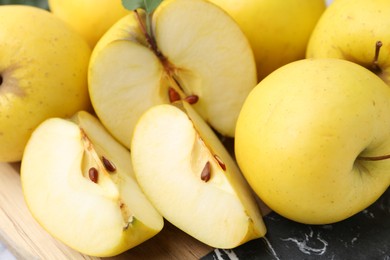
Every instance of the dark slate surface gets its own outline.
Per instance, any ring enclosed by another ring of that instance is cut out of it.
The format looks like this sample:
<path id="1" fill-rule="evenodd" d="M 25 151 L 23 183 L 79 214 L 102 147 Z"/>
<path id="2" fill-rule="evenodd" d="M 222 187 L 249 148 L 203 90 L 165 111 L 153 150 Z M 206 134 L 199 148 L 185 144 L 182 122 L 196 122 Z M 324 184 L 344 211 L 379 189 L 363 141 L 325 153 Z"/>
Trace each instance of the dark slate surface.
<path id="1" fill-rule="evenodd" d="M 346 220 L 334 224 L 324 225 L 304 225 L 286 219 L 275 213 L 271 213 L 263 218 L 268 229 L 267 237 L 251 241 L 233 250 L 226 250 L 216 249 L 201 260 L 226 260 L 230 259 L 235 260 L 253 260 L 262 259 L 269 260 L 296 260 L 326 259 L 339 260 L 357 259 L 368 260 L 390 260 L 390 189 L 388 189 L 382 197 L 375 203 L 365 210 Z"/>

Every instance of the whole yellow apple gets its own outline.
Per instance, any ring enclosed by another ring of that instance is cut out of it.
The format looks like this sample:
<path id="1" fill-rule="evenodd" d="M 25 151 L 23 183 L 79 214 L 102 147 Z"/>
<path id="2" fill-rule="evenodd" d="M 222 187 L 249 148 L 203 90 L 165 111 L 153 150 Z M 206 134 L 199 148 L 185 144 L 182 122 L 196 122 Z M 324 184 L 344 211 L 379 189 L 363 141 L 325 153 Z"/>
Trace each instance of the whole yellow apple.
<path id="1" fill-rule="evenodd" d="M 259 81 L 271 72 L 279 67 L 288 63 L 305 57 L 306 46 L 313 29 L 326 7 L 325 0 L 239 0 L 209 0 L 218 5 L 233 17 L 247 37 L 253 49 L 256 61 Z"/>
<path id="2" fill-rule="evenodd" d="M 86 39 L 90 46 L 94 47 L 96 43 L 105 32 L 118 20 L 127 14 L 128 12 L 122 5 L 121 0 L 48 0 L 50 11 L 69 24 Z"/>
<path id="3" fill-rule="evenodd" d="M 34 7 L 18 5 L 2 5 L 0 9 L 0 135 L 0 161 L 5 162 L 17 161 L 21 160 L 25 145 L 34 128 L 46 118 L 55 116 L 64 117 L 70 116 L 80 109 L 90 109 L 90 104 L 87 86 L 87 68 L 91 52 L 90 48 L 84 40 L 67 25 L 48 11 Z"/>
<path id="4" fill-rule="evenodd" d="M 386 0 L 371 1 L 361 0 L 339 0 L 333 2 L 324 13 L 315 28 L 308 44 L 307 53 L 307 58 L 336 58 L 345 59 L 359 64 L 371 70 L 384 80 L 390 86 L 390 1 Z"/>
<path id="5" fill-rule="evenodd" d="M 280 68 L 261 81 L 248 97 L 238 118 L 235 145 L 235 150 L 238 163 L 244 175 L 257 194 L 270 208 L 289 219 L 308 224 L 325 224 L 343 220 L 368 207 L 386 191 L 390 182 L 390 89 L 383 81 L 370 71 L 354 63 L 339 59 L 308 59 L 291 63 Z"/>

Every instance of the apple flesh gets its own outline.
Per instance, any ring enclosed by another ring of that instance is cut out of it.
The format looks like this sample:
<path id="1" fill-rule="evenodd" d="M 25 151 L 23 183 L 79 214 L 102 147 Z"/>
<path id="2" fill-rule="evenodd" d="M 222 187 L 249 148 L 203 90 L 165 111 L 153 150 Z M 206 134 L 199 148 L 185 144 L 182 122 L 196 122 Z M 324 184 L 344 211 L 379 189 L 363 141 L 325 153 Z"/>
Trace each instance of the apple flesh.
<path id="1" fill-rule="evenodd" d="M 384 159 L 379 156 L 390 155 L 390 88 L 380 79 L 368 70 L 354 63 L 339 59 L 309 59 L 291 63 L 282 67 L 271 74 L 256 86 L 248 97 L 239 116 L 235 141 L 235 151 L 238 164 L 248 182 L 263 202 L 276 212 L 292 220 L 308 224 L 327 224 L 343 220 L 361 211 L 376 201 L 390 185 L 390 159 Z"/>
<path id="2" fill-rule="evenodd" d="M 157 7 L 152 18 L 152 35 L 145 35 L 145 16 L 142 11 L 132 12 L 113 26 L 100 40 L 93 51 L 89 69 L 89 87 L 92 103 L 98 116 L 106 127 L 120 142 L 129 147 L 134 126 L 141 114 L 151 106 L 170 102 L 169 88 L 173 88 L 181 100 L 194 97 L 198 100 L 193 106 L 204 119 L 215 129 L 223 135 L 234 136 L 236 119 L 246 97 L 257 82 L 256 67 L 252 50 L 247 39 L 233 19 L 218 7 L 204 0 L 165 0 Z M 147 37 L 152 37 L 156 46 L 151 46 Z"/>
<path id="3" fill-rule="evenodd" d="M 150 203 L 140 189 L 134 177 L 129 151 L 112 138 L 96 118 L 85 112 L 80 112 L 74 116 L 72 121 L 56 118 L 49 119 L 44 122 L 35 130 L 26 147 L 21 166 L 21 179 L 24 196 L 29 209 L 37 221 L 52 235 L 74 249 L 85 254 L 102 257 L 116 255 L 137 245 L 157 234 L 163 228 L 163 219 Z"/>
<path id="4" fill-rule="evenodd" d="M 202 242 L 216 248 L 232 248 L 251 240 L 263 236 L 266 232 L 262 217 L 251 190 L 239 171 L 235 163 L 215 134 L 191 106 L 184 101 L 181 106 L 165 104 L 152 107 L 143 114 L 135 128 L 131 149 L 134 171 L 140 186 L 158 211 L 171 223 Z"/>

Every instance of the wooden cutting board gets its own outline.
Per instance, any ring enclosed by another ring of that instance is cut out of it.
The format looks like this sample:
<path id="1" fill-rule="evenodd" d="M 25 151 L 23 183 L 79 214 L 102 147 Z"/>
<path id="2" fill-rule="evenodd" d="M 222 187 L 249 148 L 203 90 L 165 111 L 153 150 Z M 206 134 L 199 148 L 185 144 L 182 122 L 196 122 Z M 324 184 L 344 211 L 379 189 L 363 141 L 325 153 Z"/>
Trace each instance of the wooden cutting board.
<path id="1" fill-rule="evenodd" d="M 129 259 L 184 259 L 189 260 L 194 259 L 198 259 L 212 251 L 212 248 L 200 242 L 166 222 L 165 226 L 161 232 L 154 237 L 140 245 L 122 254 L 115 257 L 105 258 L 96 258 L 83 255 L 73 250 L 52 237 L 37 223 L 28 210 L 24 200 L 21 187 L 19 171 L 20 167 L 19 163 L 12 164 L 0 163 L 0 241 L 5 244 L 10 251 L 19 259 L 91 259 L 110 259 L 114 260 Z M 269 212 L 262 204 L 263 213 Z"/>
<path id="2" fill-rule="evenodd" d="M 37 223 L 28 210 L 23 197 L 20 180 L 19 169 L 20 164 L 12 164 L 0 163 L 0 239 L 15 256 L 22 259 L 101 259 L 83 255 L 73 250 L 52 237 Z M 208 246 L 203 244 L 177 229 L 167 222 L 164 229 L 156 236 L 137 247 L 130 250 L 116 257 L 106 259 L 198 259 L 213 250 Z"/>

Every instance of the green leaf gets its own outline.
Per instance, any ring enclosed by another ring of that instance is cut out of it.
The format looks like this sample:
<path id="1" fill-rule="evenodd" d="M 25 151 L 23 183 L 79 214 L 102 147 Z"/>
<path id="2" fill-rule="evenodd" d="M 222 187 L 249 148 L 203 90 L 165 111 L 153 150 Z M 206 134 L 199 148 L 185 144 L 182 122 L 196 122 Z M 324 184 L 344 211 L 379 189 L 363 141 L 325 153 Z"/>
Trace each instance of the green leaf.
<path id="1" fill-rule="evenodd" d="M 151 14 L 156 8 L 163 0 L 122 0 L 122 4 L 126 9 L 131 10 L 135 10 L 139 8 L 145 10 L 147 14 Z"/>
<path id="2" fill-rule="evenodd" d="M 0 5 L 16 5 L 14 4 L 29 5 L 39 7 L 44 9 L 48 9 L 48 4 L 47 0 L 0 0 Z"/>
<path id="3" fill-rule="evenodd" d="M 146 9 L 144 5 L 144 0 L 122 0 L 122 4 L 126 9 L 131 10 L 135 10 L 139 8 L 144 9 Z"/>
<path id="4" fill-rule="evenodd" d="M 163 0 L 145 0 L 146 10 L 146 12 L 150 14 L 151 13 L 156 9 Z"/>

